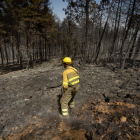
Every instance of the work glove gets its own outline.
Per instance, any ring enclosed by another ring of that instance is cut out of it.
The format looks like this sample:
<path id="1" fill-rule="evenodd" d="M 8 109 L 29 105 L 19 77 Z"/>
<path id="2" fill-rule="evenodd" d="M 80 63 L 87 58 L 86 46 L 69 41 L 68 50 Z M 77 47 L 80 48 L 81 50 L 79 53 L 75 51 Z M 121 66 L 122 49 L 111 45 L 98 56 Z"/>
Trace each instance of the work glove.
<path id="1" fill-rule="evenodd" d="M 63 87 L 63 88 L 64 93 L 67 89 Z"/>
<path id="2" fill-rule="evenodd" d="M 63 93 L 68 89 L 65 89 L 62 85 L 61 90 L 61 95 L 63 95 Z"/>

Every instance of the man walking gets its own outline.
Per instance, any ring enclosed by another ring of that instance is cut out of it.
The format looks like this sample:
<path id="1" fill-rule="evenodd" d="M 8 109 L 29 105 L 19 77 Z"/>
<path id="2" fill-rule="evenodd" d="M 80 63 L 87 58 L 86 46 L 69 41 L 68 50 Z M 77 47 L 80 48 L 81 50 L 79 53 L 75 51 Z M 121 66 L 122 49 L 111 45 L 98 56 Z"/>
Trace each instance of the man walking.
<path id="1" fill-rule="evenodd" d="M 62 116 L 64 118 L 69 118 L 68 109 L 68 104 L 70 108 L 71 108 L 75 107 L 75 103 L 74 100 L 75 96 L 77 93 L 79 89 L 79 76 L 78 72 L 75 68 L 71 67 L 72 62 L 70 57 L 65 57 L 62 62 L 64 66 L 65 70 L 66 69 L 63 73 L 63 92 L 64 90 L 62 97 L 60 101 L 61 106 Z"/>

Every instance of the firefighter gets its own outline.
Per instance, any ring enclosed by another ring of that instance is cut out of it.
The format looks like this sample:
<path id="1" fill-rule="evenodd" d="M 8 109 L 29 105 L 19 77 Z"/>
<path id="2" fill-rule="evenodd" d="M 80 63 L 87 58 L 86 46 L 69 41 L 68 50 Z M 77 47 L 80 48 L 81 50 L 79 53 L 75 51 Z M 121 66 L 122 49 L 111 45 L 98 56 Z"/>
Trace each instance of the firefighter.
<path id="1" fill-rule="evenodd" d="M 77 93 L 79 89 L 79 75 L 77 70 L 71 66 L 72 62 L 70 57 L 65 57 L 62 62 L 64 66 L 65 70 L 63 73 L 63 93 L 62 97 L 60 101 L 61 106 L 62 116 L 64 118 L 69 118 L 68 109 L 68 104 L 70 108 L 74 108 L 75 107 L 75 103 L 74 100 L 75 96 Z"/>

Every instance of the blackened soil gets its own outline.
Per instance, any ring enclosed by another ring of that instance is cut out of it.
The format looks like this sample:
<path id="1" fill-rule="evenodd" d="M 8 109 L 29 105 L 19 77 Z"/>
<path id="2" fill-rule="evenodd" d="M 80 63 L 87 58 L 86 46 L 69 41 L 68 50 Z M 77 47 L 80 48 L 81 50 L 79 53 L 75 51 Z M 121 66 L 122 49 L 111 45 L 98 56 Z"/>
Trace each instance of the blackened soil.
<path id="1" fill-rule="evenodd" d="M 76 97 L 75 101 L 76 107 L 69 111 L 70 115 L 70 119 L 66 120 L 62 120 L 59 116 L 59 102 L 61 95 L 61 87 L 59 86 L 55 88 L 48 88 L 50 87 L 60 85 L 62 82 L 62 77 L 63 67 L 58 64 L 58 60 L 54 60 L 51 64 L 48 63 L 44 63 L 38 67 L 28 70 L 22 70 L 2 75 L 1 74 L 0 81 L 0 140 L 40 140 L 38 139 L 47 140 L 125 140 L 129 139 L 138 140 L 140 139 L 140 71 L 135 71 L 131 69 L 127 69 L 121 73 L 115 73 L 108 69 L 103 67 L 99 67 L 95 65 L 87 65 L 84 70 L 80 71 L 80 90 Z M 52 65 L 53 62 L 59 65 Z"/>

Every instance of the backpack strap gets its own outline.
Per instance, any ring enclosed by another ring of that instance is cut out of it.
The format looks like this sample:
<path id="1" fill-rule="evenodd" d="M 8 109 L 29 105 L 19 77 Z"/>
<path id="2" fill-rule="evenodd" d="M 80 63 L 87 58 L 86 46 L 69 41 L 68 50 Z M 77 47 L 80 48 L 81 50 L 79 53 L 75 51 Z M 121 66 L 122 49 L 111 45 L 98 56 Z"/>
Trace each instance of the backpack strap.
<path id="1" fill-rule="evenodd" d="M 72 68 L 68 68 L 66 69 L 71 69 L 74 70 L 79 76 L 79 72 Z"/>

